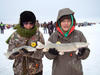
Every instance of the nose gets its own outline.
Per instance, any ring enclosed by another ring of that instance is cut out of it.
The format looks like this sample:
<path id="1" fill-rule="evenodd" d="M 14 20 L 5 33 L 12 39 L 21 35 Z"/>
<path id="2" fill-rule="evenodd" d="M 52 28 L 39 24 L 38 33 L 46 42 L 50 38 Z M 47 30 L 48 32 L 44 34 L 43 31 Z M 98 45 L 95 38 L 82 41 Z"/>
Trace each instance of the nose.
<path id="1" fill-rule="evenodd" d="M 65 22 L 65 25 L 68 25 L 68 22 Z"/>

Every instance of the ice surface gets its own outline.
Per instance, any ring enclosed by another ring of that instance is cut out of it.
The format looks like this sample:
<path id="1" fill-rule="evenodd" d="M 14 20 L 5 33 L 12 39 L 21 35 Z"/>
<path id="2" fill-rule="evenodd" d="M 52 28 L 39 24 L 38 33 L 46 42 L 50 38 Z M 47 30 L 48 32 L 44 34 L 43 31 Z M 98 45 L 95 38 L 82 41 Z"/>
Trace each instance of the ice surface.
<path id="1" fill-rule="evenodd" d="M 77 27 L 75 28 L 81 31 L 82 31 L 86 38 L 89 43 L 90 43 L 89 47 L 91 51 L 90 55 L 87 59 L 82 61 L 83 65 L 83 67 L 84 75 L 100 75 L 100 70 L 99 72 L 100 66 L 100 59 L 99 57 L 100 53 L 100 49 L 99 45 L 100 41 L 100 24 L 96 24 L 96 25 L 84 27 Z M 12 65 L 13 67 L 13 60 L 8 60 L 4 55 L 4 54 L 7 50 L 8 45 L 5 43 L 6 40 L 10 35 L 11 34 L 15 31 L 11 28 L 12 29 L 6 29 L 4 34 L 0 34 L 0 75 L 8 75 L 9 72 L 9 75 L 14 75 L 13 72 Z M 44 65 L 43 69 L 44 71 L 43 70 L 43 75 L 51 75 L 52 67 L 52 60 L 48 60 L 45 56 L 43 59 L 43 67 Z M 49 36 L 48 34 L 44 34 L 43 32 L 43 28 L 40 28 L 41 33 L 42 32 L 45 39 L 45 41 L 47 41 Z"/>

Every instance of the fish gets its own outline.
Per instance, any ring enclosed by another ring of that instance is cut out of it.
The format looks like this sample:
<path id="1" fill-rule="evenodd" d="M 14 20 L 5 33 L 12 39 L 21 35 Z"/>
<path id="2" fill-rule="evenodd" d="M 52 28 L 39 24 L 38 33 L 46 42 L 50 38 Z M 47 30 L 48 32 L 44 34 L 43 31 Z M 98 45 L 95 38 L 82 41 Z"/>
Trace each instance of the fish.
<path id="1" fill-rule="evenodd" d="M 34 52 L 38 49 L 42 49 L 43 52 L 48 52 L 50 48 L 55 48 L 59 53 L 59 55 L 64 55 L 64 52 L 69 52 L 76 51 L 76 55 L 78 53 L 78 49 L 84 47 L 88 47 L 89 43 L 83 42 L 78 42 L 66 43 L 56 44 L 58 43 L 53 43 L 49 41 L 47 41 L 47 43 L 45 45 L 38 41 L 37 40 L 37 44 L 36 48 L 29 46 L 23 46 L 16 48 L 15 48 L 10 52 L 5 53 L 6 56 L 8 57 L 12 54 L 16 52 L 20 52 L 21 49 L 24 48 L 29 52 Z"/>
<path id="2" fill-rule="evenodd" d="M 30 46 L 20 46 L 22 47 L 15 48 L 11 51 L 9 51 L 6 53 L 4 53 L 5 57 L 6 55 L 8 59 L 9 57 L 9 56 L 17 52 L 21 52 L 19 51 L 23 48 L 27 50 L 29 52 L 35 52 L 36 50 L 37 49 Z"/>
<path id="3" fill-rule="evenodd" d="M 64 52 L 70 52 L 74 51 L 78 52 L 78 49 L 84 47 L 88 47 L 89 43 L 85 42 L 78 42 L 66 43 L 56 44 L 58 43 L 53 43 L 49 41 L 44 45 L 42 43 L 38 42 L 38 46 L 35 48 L 39 49 L 37 48 L 43 48 L 43 52 L 49 52 L 47 51 L 51 48 L 54 48 L 58 51 L 60 55 L 64 55 Z"/>

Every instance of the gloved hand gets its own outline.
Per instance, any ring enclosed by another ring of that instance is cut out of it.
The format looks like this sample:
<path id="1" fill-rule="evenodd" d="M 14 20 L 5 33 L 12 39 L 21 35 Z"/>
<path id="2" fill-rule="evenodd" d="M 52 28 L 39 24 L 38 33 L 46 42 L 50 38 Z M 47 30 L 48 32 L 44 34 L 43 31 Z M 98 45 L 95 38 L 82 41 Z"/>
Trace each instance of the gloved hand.
<path id="1" fill-rule="evenodd" d="M 90 52 L 89 48 L 85 47 L 81 48 L 79 48 L 78 57 L 78 59 L 83 59 L 87 58 Z"/>
<path id="2" fill-rule="evenodd" d="M 54 48 L 50 48 L 49 50 L 49 54 L 50 53 L 54 55 L 58 55 L 60 53 Z"/>
<path id="3" fill-rule="evenodd" d="M 21 48 L 23 49 L 20 49 L 20 53 L 23 54 L 27 54 L 28 52 L 25 48 Z"/>
<path id="4" fill-rule="evenodd" d="M 78 56 L 83 56 L 83 55 L 85 52 L 86 48 L 84 46 L 83 48 L 79 48 Z"/>
<path id="5" fill-rule="evenodd" d="M 21 54 L 19 52 L 15 52 L 9 56 L 8 59 L 15 59 L 15 57 L 17 57 Z"/>
<path id="6" fill-rule="evenodd" d="M 11 55 L 18 55 L 19 53 L 20 52 L 16 52 Z"/>

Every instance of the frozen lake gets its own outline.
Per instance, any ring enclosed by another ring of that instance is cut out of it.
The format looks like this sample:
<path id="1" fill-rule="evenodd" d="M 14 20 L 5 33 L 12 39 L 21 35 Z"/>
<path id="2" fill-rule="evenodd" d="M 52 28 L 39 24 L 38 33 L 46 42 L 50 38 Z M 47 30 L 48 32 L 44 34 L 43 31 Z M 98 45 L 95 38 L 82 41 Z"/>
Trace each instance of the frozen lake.
<path id="1" fill-rule="evenodd" d="M 99 46 L 100 40 L 100 29 L 99 31 L 100 27 L 100 24 L 96 24 L 96 25 L 84 27 L 77 27 L 75 28 L 81 31 L 82 31 L 85 36 L 87 40 L 90 44 L 89 47 L 91 51 L 90 56 L 89 55 L 88 59 L 82 61 L 83 65 L 83 67 L 84 75 L 100 75 L 100 70 L 99 72 L 100 66 L 100 57 L 99 59 L 100 51 L 99 52 L 100 48 Z M 12 29 L 6 29 L 4 34 L 0 34 L 0 75 L 8 75 L 9 72 L 9 75 L 13 75 L 13 71 L 12 67 L 13 63 L 13 60 L 8 60 L 4 55 L 4 54 L 7 50 L 7 46 L 8 46 L 5 42 L 8 37 L 15 31 L 11 28 Z M 52 60 L 48 60 L 45 56 L 43 59 L 43 66 L 44 64 L 43 71 L 44 69 L 43 74 L 44 75 L 51 75 L 52 67 Z M 40 28 L 41 33 L 42 32 L 45 39 L 45 41 L 47 41 L 49 36 L 48 34 L 44 34 L 43 32 L 43 28 Z"/>

